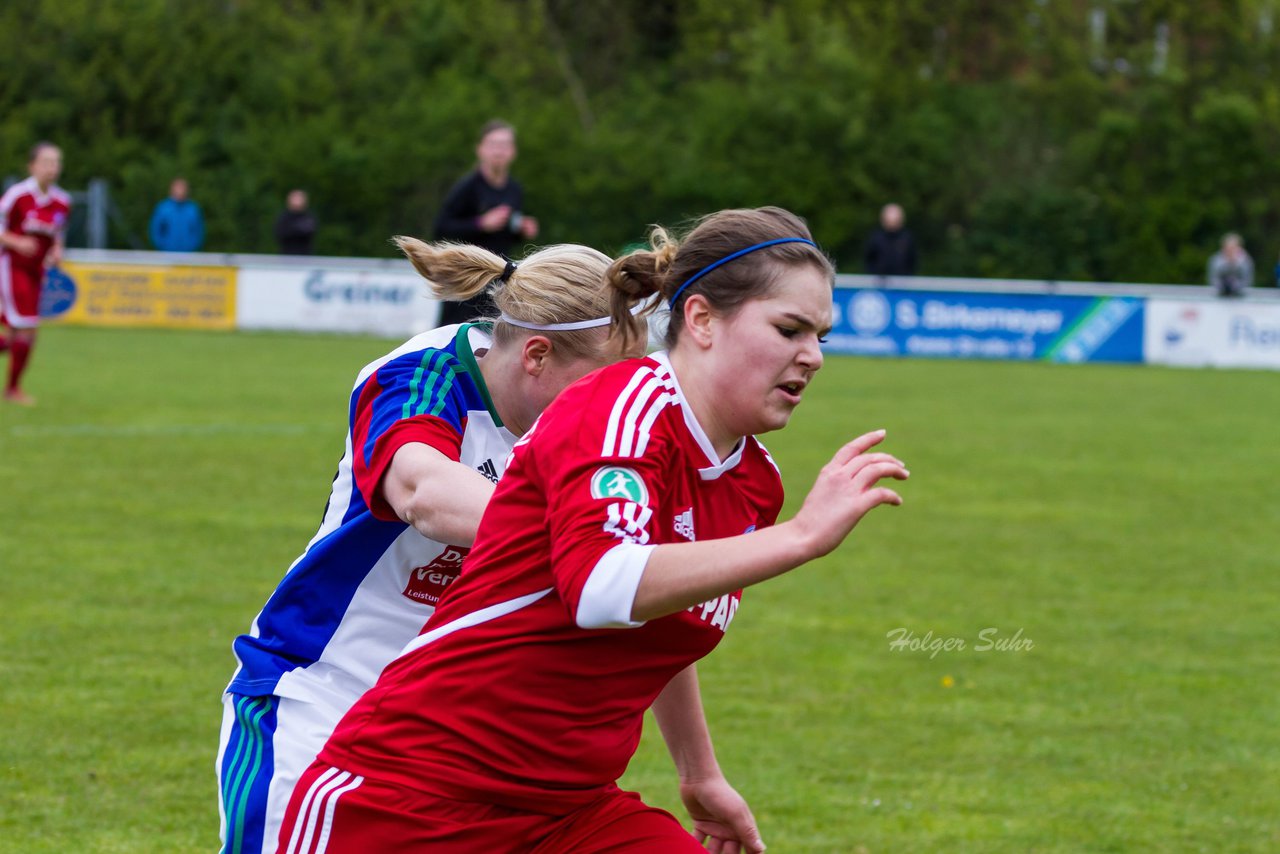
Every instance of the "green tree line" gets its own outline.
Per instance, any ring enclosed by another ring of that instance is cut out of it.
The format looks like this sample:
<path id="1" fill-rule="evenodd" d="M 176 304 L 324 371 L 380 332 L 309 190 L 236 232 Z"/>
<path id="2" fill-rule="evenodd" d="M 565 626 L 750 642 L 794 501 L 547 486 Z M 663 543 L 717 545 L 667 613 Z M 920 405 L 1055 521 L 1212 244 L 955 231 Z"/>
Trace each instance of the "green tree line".
<path id="1" fill-rule="evenodd" d="M 885 201 L 902 203 L 920 245 L 923 274 L 1123 281 L 1203 282 L 1205 261 L 1225 230 L 1242 232 L 1264 280 L 1270 280 L 1280 240 L 1280 0 L 789 0 L 613 0 L 351 0 L 63 0 L 0 5 L 0 174 L 21 174 L 32 141 L 52 139 L 66 151 L 65 187 L 105 177 L 120 215 L 111 232 L 112 246 L 129 247 L 174 175 L 185 175 L 206 213 L 209 251 L 273 251 L 271 226 L 289 187 L 307 188 L 322 223 L 316 249 L 333 255 L 388 255 L 391 234 L 428 235 L 441 198 L 472 162 L 476 131 L 489 118 L 505 117 L 518 128 L 520 153 L 515 169 L 546 242 L 580 241 L 613 251 L 642 238 L 648 222 L 672 223 L 725 206 L 783 205 L 803 214 L 844 271 L 858 271 L 865 239 Z"/>

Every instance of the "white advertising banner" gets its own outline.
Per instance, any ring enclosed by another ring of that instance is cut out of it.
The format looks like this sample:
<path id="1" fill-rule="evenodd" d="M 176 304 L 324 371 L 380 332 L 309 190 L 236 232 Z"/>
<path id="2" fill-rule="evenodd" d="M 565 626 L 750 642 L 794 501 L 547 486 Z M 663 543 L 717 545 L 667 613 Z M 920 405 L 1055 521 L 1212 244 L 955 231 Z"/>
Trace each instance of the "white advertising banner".
<path id="1" fill-rule="evenodd" d="M 1280 303 L 1249 302 L 1229 299 L 1186 301 L 1153 298 L 1147 301 L 1144 336 L 1145 361 L 1155 364 L 1190 366 L 1239 367 L 1280 369 Z"/>
<path id="2" fill-rule="evenodd" d="M 240 269 L 237 290 L 236 315 L 238 328 L 345 332 L 407 337 L 435 326 L 439 316 L 439 302 L 433 298 L 425 280 L 412 271 L 343 269 L 267 266 L 245 266 Z"/>

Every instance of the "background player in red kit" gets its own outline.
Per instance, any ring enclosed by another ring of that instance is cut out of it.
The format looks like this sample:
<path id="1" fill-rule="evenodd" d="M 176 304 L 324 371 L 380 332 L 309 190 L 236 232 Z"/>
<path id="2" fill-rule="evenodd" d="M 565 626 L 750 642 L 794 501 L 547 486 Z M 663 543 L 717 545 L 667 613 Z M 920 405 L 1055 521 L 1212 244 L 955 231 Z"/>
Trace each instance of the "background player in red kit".
<path id="1" fill-rule="evenodd" d="M 32 148 L 28 166 L 30 177 L 14 185 L 0 197 L 0 316 L 9 331 L 0 348 L 10 350 L 9 370 L 4 394 L 5 400 L 27 405 L 35 401 L 20 389 L 20 381 L 34 345 L 39 319 L 39 296 L 46 269 L 59 263 L 62 255 L 64 234 L 71 207 L 70 197 L 56 185 L 62 166 L 62 151 L 51 142 L 39 142 Z"/>
<path id="2" fill-rule="evenodd" d="M 750 810 L 719 769 L 702 714 L 694 663 L 718 644 L 735 616 L 742 588 L 783 573 L 834 549 L 871 508 L 901 499 L 877 481 L 908 476 L 900 460 L 870 450 L 884 434 L 867 434 L 841 448 L 822 471 L 795 519 L 773 526 L 782 504 L 781 477 L 756 434 L 784 427 L 822 361 L 819 339 L 831 325 L 833 270 L 799 218 L 778 208 L 721 212 L 706 218 L 678 245 L 656 231 L 653 250 L 624 257 L 610 269 L 617 317 L 637 298 L 659 292 L 673 308 L 665 352 L 603 368 L 565 390 L 520 441 L 482 521 L 470 559 L 424 629 L 353 708 L 293 792 L 278 849 L 289 852 L 672 852 L 765 850 Z M 615 785 L 638 744 L 644 711 L 651 706 L 674 759 L 697 838 L 670 816 Z"/>

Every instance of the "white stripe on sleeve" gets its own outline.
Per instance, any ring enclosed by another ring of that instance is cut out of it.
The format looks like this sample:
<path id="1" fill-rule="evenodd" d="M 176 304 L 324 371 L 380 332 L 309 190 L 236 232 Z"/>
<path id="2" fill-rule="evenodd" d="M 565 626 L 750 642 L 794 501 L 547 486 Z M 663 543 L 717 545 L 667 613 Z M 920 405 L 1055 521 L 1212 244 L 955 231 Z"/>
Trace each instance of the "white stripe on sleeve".
<path id="1" fill-rule="evenodd" d="M 608 423 L 601 454 L 606 457 L 614 455 L 616 447 L 617 438 L 623 412 L 632 393 L 639 385 L 649 371 L 645 368 L 639 368 L 615 401 Z"/>
<path id="2" fill-rule="evenodd" d="M 675 399 L 673 395 L 665 393 L 655 398 L 640 424 L 634 456 L 642 457 L 646 451 L 653 425 L 665 407 L 674 403 Z"/>
<path id="3" fill-rule="evenodd" d="M 640 456 L 632 451 L 635 444 L 638 424 L 645 410 L 650 404 L 650 400 L 661 387 L 661 383 L 656 376 L 651 376 L 640 389 L 626 414 L 617 451 L 617 456 Z"/>
<path id="4" fill-rule="evenodd" d="M 631 616 L 637 590 L 653 546 L 626 542 L 618 544 L 603 555 L 592 570 L 583 588 L 575 617 L 576 624 L 583 629 L 618 628 L 632 628 L 644 625 L 644 621 L 632 621 Z"/>

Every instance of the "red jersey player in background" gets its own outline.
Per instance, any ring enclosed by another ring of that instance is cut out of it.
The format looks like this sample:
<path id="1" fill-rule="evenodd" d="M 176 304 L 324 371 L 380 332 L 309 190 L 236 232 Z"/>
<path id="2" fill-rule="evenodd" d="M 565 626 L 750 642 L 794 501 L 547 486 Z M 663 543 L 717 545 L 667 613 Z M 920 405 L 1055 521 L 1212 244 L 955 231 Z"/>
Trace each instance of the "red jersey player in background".
<path id="1" fill-rule="evenodd" d="M 666 351 L 603 368 L 566 389 L 519 442 L 480 525 L 472 554 L 429 622 L 349 713 L 294 790 L 279 839 L 281 852 L 696 852 L 764 851 L 751 810 L 719 769 L 703 715 L 694 663 L 714 648 L 732 623 L 743 589 L 832 551 L 871 508 L 902 500 L 878 481 L 908 476 L 900 460 L 871 450 L 884 436 L 879 430 L 854 440 L 835 453 L 794 518 L 774 526 L 783 499 L 780 475 L 756 434 L 784 427 L 823 360 L 818 343 L 831 324 L 833 269 L 799 218 L 778 208 L 724 211 L 705 218 L 679 245 L 657 229 L 652 249 L 621 258 L 609 270 L 617 319 L 635 300 L 658 292 L 672 308 Z M 636 749 L 647 708 L 652 708 L 679 772 L 681 793 L 697 835 L 615 784 Z"/>
<path id="2" fill-rule="evenodd" d="M 20 389 L 20 381 L 34 345 L 39 319 L 39 296 L 46 269 L 59 263 L 62 257 L 64 234 L 71 207 L 71 197 L 55 184 L 62 169 L 62 151 L 51 142 L 39 142 L 32 148 L 28 165 L 30 177 L 14 185 L 0 197 L 0 317 L 10 331 L 0 343 L 0 350 L 10 350 L 9 370 L 4 395 L 5 400 L 30 406 L 36 401 Z"/>

